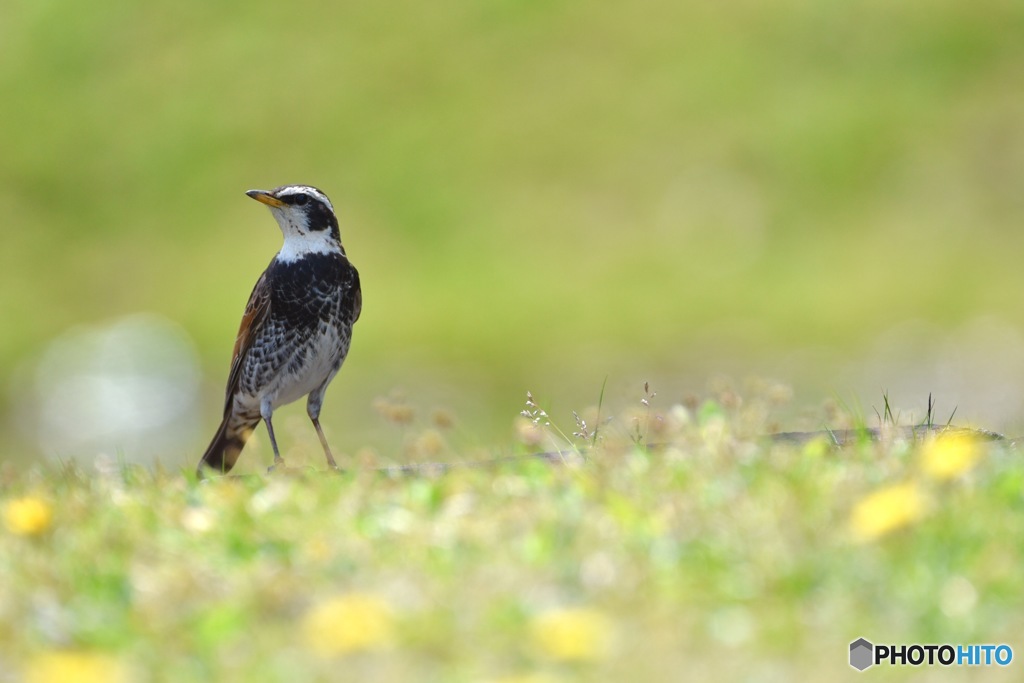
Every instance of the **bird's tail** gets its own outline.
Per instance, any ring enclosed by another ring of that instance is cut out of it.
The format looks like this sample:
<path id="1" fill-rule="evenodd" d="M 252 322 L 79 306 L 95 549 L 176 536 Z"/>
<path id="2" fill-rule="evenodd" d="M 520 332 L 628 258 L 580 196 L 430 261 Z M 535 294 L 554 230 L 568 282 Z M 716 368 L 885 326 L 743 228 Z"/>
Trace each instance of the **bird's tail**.
<path id="1" fill-rule="evenodd" d="M 204 470 L 208 468 L 218 473 L 226 473 L 232 469 L 251 433 L 259 423 L 261 419 L 258 413 L 255 417 L 241 416 L 229 412 L 225 417 L 200 462 L 197 469 L 197 477 L 204 478 Z"/>

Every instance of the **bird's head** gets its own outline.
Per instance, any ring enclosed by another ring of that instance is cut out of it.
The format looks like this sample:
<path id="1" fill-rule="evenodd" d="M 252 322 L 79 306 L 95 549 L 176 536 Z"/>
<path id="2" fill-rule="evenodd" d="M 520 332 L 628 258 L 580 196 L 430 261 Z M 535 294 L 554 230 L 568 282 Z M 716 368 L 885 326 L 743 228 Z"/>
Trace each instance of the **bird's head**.
<path id="1" fill-rule="evenodd" d="M 338 222 L 333 206 L 327 196 L 315 187 L 303 185 L 286 185 L 269 191 L 261 190 L 249 190 L 246 195 L 268 206 L 280 226 L 285 239 L 285 244 L 279 257 L 286 258 L 290 256 L 296 258 L 306 253 L 326 253 L 337 250 L 343 253 Z"/>

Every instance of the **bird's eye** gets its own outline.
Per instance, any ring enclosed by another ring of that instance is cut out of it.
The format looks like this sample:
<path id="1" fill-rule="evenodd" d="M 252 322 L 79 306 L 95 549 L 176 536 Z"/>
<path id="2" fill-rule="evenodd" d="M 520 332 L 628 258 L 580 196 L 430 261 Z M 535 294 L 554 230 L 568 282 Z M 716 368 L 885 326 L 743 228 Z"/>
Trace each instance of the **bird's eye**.
<path id="1" fill-rule="evenodd" d="M 298 206 L 305 206 L 309 201 L 309 196 L 302 194 L 298 194 L 294 200 L 294 204 Z"/>

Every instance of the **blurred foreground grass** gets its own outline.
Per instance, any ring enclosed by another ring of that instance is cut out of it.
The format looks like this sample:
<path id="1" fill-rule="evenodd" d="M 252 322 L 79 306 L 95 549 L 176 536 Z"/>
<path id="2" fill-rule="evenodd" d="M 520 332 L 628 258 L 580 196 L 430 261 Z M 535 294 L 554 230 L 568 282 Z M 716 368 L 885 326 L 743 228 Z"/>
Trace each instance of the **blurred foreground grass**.
<path id="1" fill-rule="evenodd" d="M 311 469 L 283 475 L 224 478 L 200 485 L 183 475 L 131 467 L 0 469 L 5 529 L 0 536 L 0 681 L 251 681 L 338 680 L 497 681 L 832 680 L 853 672 L 846 663 L 848 643 L 861 635 L 875 642 L 1005 642 L 1019 649 L 1024 610 L 1022 476 L 1015 451 L 958 440 L 864 443 L 836 452 L 822 439 L 802 447 L 768 443 L 748 435 L 759 398 L 743 403 L 734 396 L 727 401 L 625 413 L 613 419 L 557 426 L 536 404 L 519 425 L 520 440 L 536 449 L 590 444 L 595 423 L 604 425 L 584 465 L 553 465 L 528 460 L 431 476 L 393 477 L 364 468 L 329 476 Z M 1005 680 L 1003 670 L 937 671 L 946 679 Z M 651 452 L 636 441 L 664 444 Z"/>

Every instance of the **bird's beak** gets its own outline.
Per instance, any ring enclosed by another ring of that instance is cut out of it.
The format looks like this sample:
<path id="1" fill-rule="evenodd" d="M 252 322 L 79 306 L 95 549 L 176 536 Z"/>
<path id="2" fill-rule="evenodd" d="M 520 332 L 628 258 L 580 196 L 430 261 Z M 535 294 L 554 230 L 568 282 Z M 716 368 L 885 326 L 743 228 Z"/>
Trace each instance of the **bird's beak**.
<path id="1" fill-rule="evenodd" d="M 285 203 L 275 197 L 268 191 L 254 189 L 246 192 L 247 196 L 252 198 L 259 202 L 272 207 L 280 208 L 285 206 Z"/>

